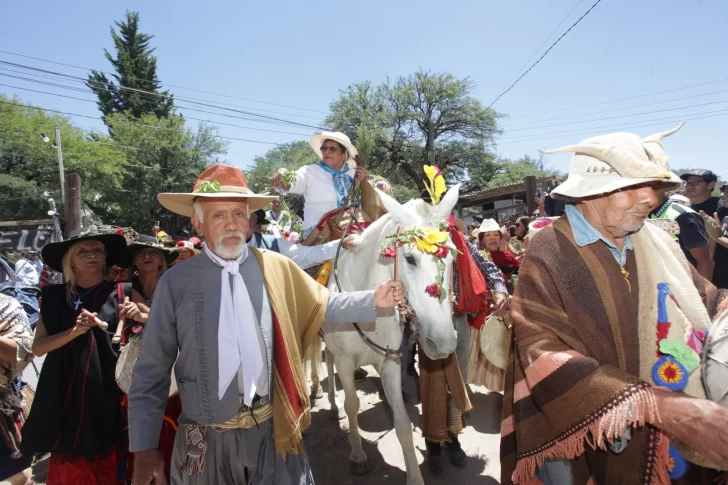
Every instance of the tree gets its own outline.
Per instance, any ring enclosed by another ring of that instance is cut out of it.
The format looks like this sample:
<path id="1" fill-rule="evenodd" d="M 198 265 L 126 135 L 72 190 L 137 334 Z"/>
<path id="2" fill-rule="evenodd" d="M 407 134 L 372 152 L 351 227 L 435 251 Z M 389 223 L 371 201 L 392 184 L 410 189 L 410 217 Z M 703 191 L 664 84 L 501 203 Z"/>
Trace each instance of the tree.
<path id="1" fill-rule="evenodd" d="M 173 231 L 189 223 L 189 218 L 171 213 L 158 203 L 157 194 L 164 192 L 189 192 L 199 174 L 212 164 L 219 163 L 226 152 L 226 143 L 215 137 L 216 128 L 201 125 L 196 132 L 184 127 L 184 119 L 175 116 L 160 119 L 153 115 L 143 115 L 132 122 L 119 113 L 107 116 L 108 128 L 114 133 L 113 140 L 126 156 L 125 170 L 119 180 L 120 185 L 118 191 L 101 194 L 98 201 L 105 212 L 92 207 L 107 224 L 132 227 L 141 233 L 149 233 L 154 222 L 160 221 L 164 230 Z"/>
<path id="2" fill-rule="evenodd" d="M 115 23 L 119 30 L 118 35 L 112 26 L 111 34 L 116 50 L 116 58 L 112 57 L 108 50 L 104 49 L 105 56 L 117 72 L 113 76 L 115 83 L 108 79 L 103 72 L 92 71 L 86 84 L 98 97 L 97 105 L 105 118 L 112 113 L 125 113 L 136 118 L 149 114 L 159 117 L 167 117 L 173 109 L 173 96 L 167 91 L 160 91 L 161 85 L 156 73 L 157 57 L 152 55 L 155 49 L 149 47 L 152 35 L 139 33 L 139 13 L 127 11 L 125 21 Z M 148 94 L 140 91 L 152 92 L 158 94 Z"/>
<path id="3" fill-rule="evenodd" d="M 524 178 L 528 176 L 544 177 L 556 175 L 560 175 L 559 171 L 546 168 L 542 159 L 536 160 L 525 154 L 523 157 L 517 160 L 512 160 L 507 158 L 499 159 L 492 159 L 492 155 L 481 167 L 471 171 L 470 175 L 471 177 L 468 183 L 468 190 L 484 190 L 489 188 L 523 182 Z"/>
<path id="4" fill-rule="evenodd" d="M 368 81 L 349 86 L 331 106 L 331 112 L 326 121 L 329 126 L 346 133 L 357 143 L 361 127 L 365 125 L 365 132 L 373 142 L 369 165 L 396 184 L 416 184 L 420 193 L 424 190 L 422 165 L 427 164 L 430 152 L 450 182 L 467 179 L 467 170 L 484 162 L 486 157 L 485 148 L 499 132 L 496 121 L 500 115 L 471 96 L 475 84 L 469 78 L 459 79 L 447 73 L 420 72 L 407 77 L 401 77 L 394 81 L 388 80 L 375 87 Z"/>
<path id="5" fill-rule="evenodd" d="M 56 151 L 50 144 L 42 142 L 41 133 L 45 133 L 53 140 L 55 125 L 60 126 L 65 173 L 77 172 L 82 178 L 82 199 L 84 203 L 97 199 L 98 195 L 117 191 L 124 161 L 124 153 L 113 147 L 110 138 L 99 135 L 92 139 L 62 116 L 46 114 L 43 110 L 24 104 L 17 98 L 8 98 L 0 93 L 0 190 L 2 194 L 0 208 L 0 220 L 47 218 L 47 205 L 43 192 L 50 191 L 62 213 L 59 176 Z"/>

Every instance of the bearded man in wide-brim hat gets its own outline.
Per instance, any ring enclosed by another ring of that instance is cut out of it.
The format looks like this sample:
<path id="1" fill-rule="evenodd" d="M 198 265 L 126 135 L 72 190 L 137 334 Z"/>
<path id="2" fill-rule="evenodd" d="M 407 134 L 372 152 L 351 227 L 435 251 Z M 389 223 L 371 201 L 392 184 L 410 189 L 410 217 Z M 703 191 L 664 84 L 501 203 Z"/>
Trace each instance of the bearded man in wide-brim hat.
<path id="1" fill-rule="evenodd" d="M 196 232 L 207 239 L 201 254 L 169 269 L 161 278 L 155 291 L 155 301 L 144 334 L 141 351 L 135 365 L 128 397 L 130 450 L 135 453 L 134 484 L 164 483 L 164 464 L 157 447 L 173 366 L 183 408 L 172 460 L 171 481 L 176 484 L 313 484 L 313 480 L 301 437 L 311 419 L 308 392 L 302 362 L 303 353 L 323 325 L 375 319 L 378 310 L 391 310 L 405 295 L 401 283 L 387 282 L 373 291 L 335 294 L 318 284 L 291 261 L 275 253 L 245 245 L 250 213 L 265 206 L 274 198 L 252 193 L 240 168 L 216 164 L 200 174 L 190 194 L 159 194 L 160 203 L 173 212 L 190 217 Z"/>
<path id="2" fill-rule="evenodd" d="M 704 302 L 710 285 L 690 266 L 679 247 L 666 232 L 644 221 L 657 202 L 656 192 L 677 189 L 681 179 L 671 172 L 661 140 L 678 129 L 643 138 L 627 132 L 594 137 L 577 144 L 544 153 L 574 152 L 568 179 L 550 195 L 567 200 L 566 214 L 534 235 L 522 264 L 512 306 L 514 336 L 505 387 L 501 447 L 502 483 L 559 485 L 580 484 L 609 484 L 632 485 L 679 483 L 711 483 L 717 469 L 728 469 L 728 409 L 708 400 L 701 379 L 701 356 L 706 330 L 710 323 Z"/>

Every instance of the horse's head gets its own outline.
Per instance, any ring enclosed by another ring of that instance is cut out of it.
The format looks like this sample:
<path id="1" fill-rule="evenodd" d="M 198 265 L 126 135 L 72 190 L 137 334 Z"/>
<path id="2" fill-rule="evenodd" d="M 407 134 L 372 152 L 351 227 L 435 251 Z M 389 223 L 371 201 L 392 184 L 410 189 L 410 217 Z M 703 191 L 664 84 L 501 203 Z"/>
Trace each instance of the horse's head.
<path id="1" fill-rule="evenodd" d="M 432 240 L 402 244 L 391 250 L 397 250 L 399 273 L 399 278 L 404 285 L 408 301 L 416 313 L 421 346 L 426 355 L 432 359 L 443 359 L 456 350 L 456 335 L 453 325 L 450 296 L 453 255 L 450 251 L 442 258 L 442 252 L 433 255 L 433 245 L 453 247 L 450 236 L 439 230 L 444 219 L 449 216 L 458 199 L 459 187 L 455 186 L 448 191 L 439 204 L 434 206 L 419 199 L 403 205 L 380 191 L 379 195 L 393 222 L 387 225 L 396 232 L 398 226 L 402 234 L 411 229 L 424 229 L 432 235 Z"/>

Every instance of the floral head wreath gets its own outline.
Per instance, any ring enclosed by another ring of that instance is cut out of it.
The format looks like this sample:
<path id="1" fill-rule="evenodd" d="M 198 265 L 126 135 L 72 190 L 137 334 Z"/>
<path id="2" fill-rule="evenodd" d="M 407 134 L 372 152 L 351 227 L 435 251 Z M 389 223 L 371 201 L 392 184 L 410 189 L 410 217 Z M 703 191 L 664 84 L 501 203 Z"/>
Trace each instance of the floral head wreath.
<path id="1" fill-rule="evenodd" d="M 417 227 L 405 229 L 387 237 L 380 250 L 380 256 L 387 258 L 395 258 L 399 247 L 406 245 L 415 246 L 423 253 L 432 255 L 437 265 L 438 271 L 435 282 L 426 286 L 425 290 L 431 297 L 437 298 L 441 304 L 447 295 L 443 285 L 446 266 L 444 260 L 450 253 L 459 254 L 456 249 L 446 244 L 450 234 L 450 230 L 454 225 L 454 220 L 441 220 L 436 227 Z M 425 186 L 431 197 L 433 205 L 437 205 L 446 189 L 445 181 L 438 167 L 425 165 L 424 169 L 429 181 L 425 181 Z"/>

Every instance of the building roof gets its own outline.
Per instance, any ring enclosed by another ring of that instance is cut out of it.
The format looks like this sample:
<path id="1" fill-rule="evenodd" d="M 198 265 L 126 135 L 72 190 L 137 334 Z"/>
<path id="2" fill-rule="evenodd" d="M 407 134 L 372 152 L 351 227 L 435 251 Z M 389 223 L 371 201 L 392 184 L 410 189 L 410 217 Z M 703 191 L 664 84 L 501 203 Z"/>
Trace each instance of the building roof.
<path id="1" fill-rule="evenodd" d="M 459 203 L 469 205 L 480 204 L 505 199 L 511 198 L 515 196 L 525 195 L 525 182 L 516 183 L 492 187 L 486 190 L 478 191 L 462 194 L 459 198 Z M 556 185 L 562 182 L 565 177 L 561 176 L 550 176 L 536 179 L 536 184 L 540 187 L 546 184 L 552 183 Z"/>

